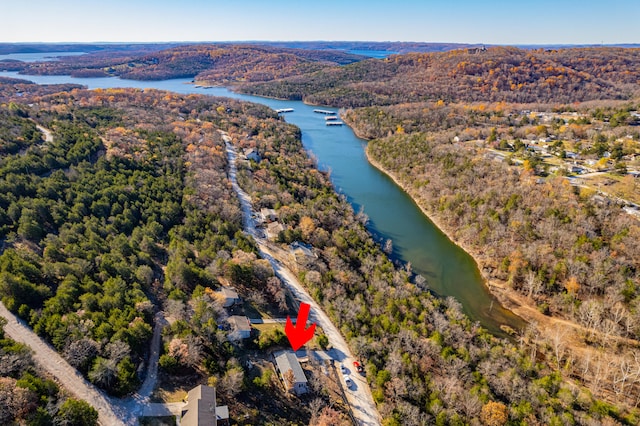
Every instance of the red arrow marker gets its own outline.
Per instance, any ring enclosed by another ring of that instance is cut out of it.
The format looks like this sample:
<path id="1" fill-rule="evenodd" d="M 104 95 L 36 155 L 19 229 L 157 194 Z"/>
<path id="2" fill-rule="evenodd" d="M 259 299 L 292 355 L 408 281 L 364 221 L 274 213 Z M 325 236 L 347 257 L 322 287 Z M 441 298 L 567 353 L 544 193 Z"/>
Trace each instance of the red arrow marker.
<path id="1" fill-rule="evenodd" d="M 289 316 L 288 315 L 285 327 L 285 332 L 289 340 L 294 351 L 296 351 L 313 337 L 316 326 L 314 322 L 309 328 L 305 328 L 310 309 L 310 305 L 302 302 L 300 306 L 300 309 L 298 314 L 296 326 L 294 326 Z"/>

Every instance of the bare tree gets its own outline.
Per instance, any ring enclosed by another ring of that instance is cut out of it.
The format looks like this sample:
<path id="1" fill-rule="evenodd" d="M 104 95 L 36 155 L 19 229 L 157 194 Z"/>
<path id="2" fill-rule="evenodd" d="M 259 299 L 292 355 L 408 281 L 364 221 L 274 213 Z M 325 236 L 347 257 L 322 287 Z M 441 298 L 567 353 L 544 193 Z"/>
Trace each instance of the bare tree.
<path id="1" fill-rule="evenodd" d="M 640 359 L 637 353 L 634 352 L 625 354 L 625 356 L 621 358 L 617 364 L 616 372 L 614 373 L 613 382 L 613 388 L 617 395 L 625 395 L 625 390 L 627 389 L 627 385 L 633 385 L 636 380 L 637 380 L 640 373 Z"/>
<path id="2" fill-rule="evenodd" d="M 90 361 L 98 354 L 99 348 L 99 343 L 87 338 L 82 338 L 82 339 L 74 341 L 65 348 L 64 356 L 73 367 L 80 369 L 87 368 Z"/>
<path id="3" fill-rule="evenodd" d="M 233 367 L 225 372 L 225 375 L 220 379 L 219 384 L 220 392 L 231 398 L 235 396 L 242 391 L 243 382 L 244 378 L 244 371 L 239 367 Z"/>
<path id="4" fill-rule="evenodd" d="M 314 424 L 316 422 L 321 410 L 326 406 L 325 402 L 320 398 L 315 398 L 310 402 L 309 407 L 311 413 L 311 417 L 310 424 Z"/>
<path id="5" fill-rule="evenodd" d="M 114 362 L 118 363 L 122 360 L 130 355 L 131 349 L 128 344 L 120 340 L 115 340 L 115 341 L 107 344 L 105 348 L 106 351 L 109 356 Z"/>
<path id="6" fill-rule="evenodd" d="M 384 252 L 389 255 L 393 252 L 393 243 L 391 239 L 387 239 L 384 244 L 383 249 Z"/>
<path id="7" fill-rule="evenodd" d="M 566 339 L 569 334 L 567 328 L 561 326 L 556 324 L 552 331 L 551 330 L 550 342 L 556 362 L 557 369 L 560 370 L 562 361 L 564 357 L 566 349 Z"/>
<path id="8" fill-rule="evenodd" d="M 534 272 L 530 270 L 526 274 L 524 282 L 525 289 L 529 298 L 534 297 L 539 293 L 542 288 L 542 284 L 540 280 Z"/>

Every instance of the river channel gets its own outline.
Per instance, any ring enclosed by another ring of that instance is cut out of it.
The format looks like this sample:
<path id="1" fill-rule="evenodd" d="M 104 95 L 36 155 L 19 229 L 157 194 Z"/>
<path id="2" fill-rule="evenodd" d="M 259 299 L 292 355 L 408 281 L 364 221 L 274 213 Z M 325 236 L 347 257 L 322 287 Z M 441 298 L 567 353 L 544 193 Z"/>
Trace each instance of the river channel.
<path id="1" fill-rule="evenodd" d="M 234 93 L 225 88 L 206 88 L 193 86 L 190 79 L 179 79 L 159 81 L 137 81 L 114 78 L 74 78 L 67 76 L 24 76 L 11 72 L 0 72 L 0 76 L 27 79 L 39 84 L 74 83 L 84 85 L 91 89 L 99 88 L 130 87 L 143 89 L 152 88 L 182 93 L 195 93 L 233 98 L 263 104 L 275 109 L 293 108 L 293 112 L 285 113 L 286 121 L 299 127 L 302 132 L 302 141 L 306 150 L 316 156 L 320 169 L 331 171 L 331 179 L 336 189 L 346 197 L 357 212 L 362 208 L 369 218 L 368 229 L 380 242 L 391 238 L 393 250 L 391 256 L 396 261 L 411 264 L 412 271 L 426 278 L 429 288 L 440 296 L 452 296 L 462 303 L 464 312 L 474 321 L 478 321 L 492 333 L 503 335 L 500 325 L 507 325 L 514 329 L 520 329 L 525 325 L 524 321 L 503 307 L 489 292 L 472 257 L 450 240 L 426 217 L 410 197 L 389 178 L 369 164 L 365 155 L 366 141 L 358 138 L 348 126 L 326 126 L 323 114 L 314 113 L 317 108 L 298 101 L 283 101 Z M 336 108 L 319 107 L 319 109 L 337 112 Z"/>

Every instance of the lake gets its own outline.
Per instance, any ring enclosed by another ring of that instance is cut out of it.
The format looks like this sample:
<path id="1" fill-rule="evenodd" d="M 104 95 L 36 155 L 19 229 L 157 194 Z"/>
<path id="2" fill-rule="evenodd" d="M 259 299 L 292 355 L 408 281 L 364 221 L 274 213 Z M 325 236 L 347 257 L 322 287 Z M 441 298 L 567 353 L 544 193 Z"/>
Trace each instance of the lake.
<path id="1" fill-rule="evenodd" d="M 345 195 L 356 211 L 363 209 L 370 219 L 367 227 L 378 241 L 393 240 L 392 260 L 411 264 L 412 271 L 425 277 L 430 289 L 440 296 L 452 296 L 461 302 L 464 312 L 474 321 L 478 321 L 492 333 L 504 336 L 501 325 L 507 325 L 514 329 L 521 329 L 526 323 L 519 317 L 504 308 L 489 292 L 473 258 L 450 240 L 425 216 L 411 198 L 390 179 L 369 164 L 365 155 L 366 141 L 358 138 L 348 126 L 326 126 L 323 114 L 313 113 L 318 108 L 298 101 L 283 101 L 234 93 L 223 87 L 209 88 L 194 87 L 190 79 L 181 79 L 158 81 L 137 81 L 114 78 L 74 78 L 67 76 L 24 76 L 11 72 L 0 72 L 0 76 L 28 79 L 40 84 L 73 83 L 87 85 L 90 89 L 117 87 L 152 88 L 182 93 L 196 93 L 227 97 L 264 104 L 274 109 L 293 108 L 293 112 L 284 114 L 286 121 L 301 128 L 304 147 L 317 158 L 320 168 L 331 172 L 331 179 L 337 191 Z M 319 107 L 338 113 L 337 108 Z"/>
<path id="2" fill-rule="evenodd" d="M 18 60 L 23 62 L 27 62 L 48 61 L 57 60 L 61 57 L 66 56 L 76 56 L 85 54 L 87 52 L 47 52 L 45 53 L 39 52 L 35 53 L 22 53 L 4 54 L 0 54 L 0 61 L 5 60 Z"/>

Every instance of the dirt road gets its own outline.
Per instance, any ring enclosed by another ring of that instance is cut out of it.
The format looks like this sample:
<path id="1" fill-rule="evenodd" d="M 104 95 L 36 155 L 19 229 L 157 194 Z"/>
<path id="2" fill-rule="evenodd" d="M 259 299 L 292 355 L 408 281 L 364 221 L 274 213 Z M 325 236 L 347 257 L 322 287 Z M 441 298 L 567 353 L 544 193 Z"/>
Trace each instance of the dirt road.
<path id="1" fill-rule="evenodd" d="M 224 133 L 223 135 L 227 148 L 227 153 L 230 165 L 229 177 L 233 187 L 240 200 L 243 214 L 243 222 L 246 232 L 252 235 L 257 242 L 261 257 L 270 262 L 276 274 L 293 294 L 298 301 L 306 303 L 311 306 L 309 321 L 314 322 L 323 329 L 333 349 L 331 353 L 334 360 L 345 365 L 351 372 L 350 376 L 354 383 L 352 387 L 348 388 L 342 379 L 340 383 L 345 392 L 354 417 L 359 425 L 373 426 L 382 424 L 368 384 L 365 379 L 354 371 L 353 364 L 355 360 L 345 340 L 337 328 L 316 302 L 307 292 L 297 278 L 291 271 L 278 261 L 274 252 L 269 249 L 266 240 L 259 237 L 252 216 L 251 199 L 238 185 L 236 177 L 236 153 L 229 137 Z"/>
<path id="2" fill-rule="evenodd" d="M 111 402 L 103 394 L 87 381 L 52 348 L 44 342 L 27 326 L 13 314 L 0 302 L 0 315 L 6 319 L 7 323 L 4 328 L 6 335 L 16 341 L 28 345 L 33 351 L 33 358 L 41 367 L 47 371 L 66 389 L 76 397 L 87 402 L 99 412 L 99 423 L 104 426 L 110 426 L 125 425 L 123 419 L 114 412 Z"/>
<path id="3" fill-rule="evenodd" d="M 156 407 L 156 412 L 161 404 L 151 404 L 150 397 L 157 384 L 158 374 L 158 364 L 161 346 L 162 329 L 167 325 L 163 310 L 155 314 L 155 323 L 153 335 L 150 347 L 150 354 L 147 369 L 146 377 L 140 388 L 132 395 L 124 399 L 113 399 L 112 402 L 117 407 L 116 410 L 127 425 L 136 425 L 138 416 L 150 415 L 155 410 L 148 408 L 152 406 Z"/>

